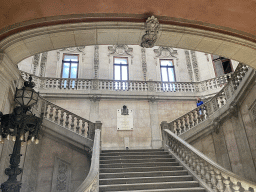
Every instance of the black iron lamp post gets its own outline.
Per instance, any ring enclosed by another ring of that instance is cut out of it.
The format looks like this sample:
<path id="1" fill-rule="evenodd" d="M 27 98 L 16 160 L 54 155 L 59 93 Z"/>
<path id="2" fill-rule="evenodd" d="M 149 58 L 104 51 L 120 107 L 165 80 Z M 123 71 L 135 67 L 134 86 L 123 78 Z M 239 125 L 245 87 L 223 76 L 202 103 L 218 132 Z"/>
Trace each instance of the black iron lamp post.
<path id="1" fill-rule="evenodd" d="M 15 107 L 12 113 L 3 115 L 0 111 L 0 143 L 4 143 L 5 140 L 11 140 L 15 142 L 12 154 L 10 154 L 10 167 L 5 169 L 5 174 L 9 176 L 8 180 L 1 185 L 2 192 L 19 192 L 21 187 L 21 182 L 17 181 L 17 175 L 21 174 L 22 170 L 19 166 L 21 154 L 20 155 L 21 146 L 22 142 L 29 142 L 27 143 L 35 142 L 35 144 L 39 144 L 39 133 L 42 121 L 42 118 L 34 116 L 30 110 L 32 106 L 37 103 L 39 97 L 39 93 L 32 88 L 36 85 L 32 81 L 32 77 L 30 76 L 28 81 L 24 82 L 24 86 L 20 89 L 16 89 L 15 97 L 15 101 L 19 106 Z"/>

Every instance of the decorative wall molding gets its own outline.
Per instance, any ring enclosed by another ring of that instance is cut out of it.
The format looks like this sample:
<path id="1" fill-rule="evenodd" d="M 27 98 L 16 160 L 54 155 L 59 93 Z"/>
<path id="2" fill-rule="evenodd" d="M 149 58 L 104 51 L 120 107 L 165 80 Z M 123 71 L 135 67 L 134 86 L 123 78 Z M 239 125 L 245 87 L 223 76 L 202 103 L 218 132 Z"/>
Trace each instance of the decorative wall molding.
<path id="1" fill-rule="evenodd" d="M 150 17 L 149 16 L 145 24 L 146 33 L 142 36 L 142 38 L 141 47 L 146 48 L 152 48 L 154 45 L 157 39 L 157 34 L 159 30 L 160 26 L 158 19 L 153 16 Z"/>
<path id="2" fill-rule="evenodd" d="M 147 69 L 146 54 L 146 49 L 145 48 L 141 48 L 141 52 L 142 62 L 142 68 L 144 81 L 146 81 L 147 77 Z"/>
<path id="3" fill-rule="evenodd" d="M 165 47 L 159 46 L 159 48 L 158 49 L 154 49 L 155 56 L 154 58 L 157 66 L 158 60 L 159 59 L 175 59 L 176 61 L 175 65 L 178 66 L 178 62 L 179 60 L 177 56 L 178 54 L 177 50 L 172 49 L 174 48 L 169 47 Z"/>
<path id="4" fill-rule="evenodd" d="M 191 53 L 192 58 L 192 62 L 193 70 L 195 75 L 195 79 L 196 81 L 200 81 L 200 76 L 198 66 L 197 60 L 196 56 L 195 51 L 190 51 Z"/>
<path id="5" fill-rule="evenodd" d="M 193 82 L 194 80 L 192 67 L 191 62 L 190 55 L 188 50 L 185 50 L 186 62 L 187 67 L 190 81 Z"/>
<path id="6" fill-rule="evenodd" d="M 110 60 L 110 56 L 130 56 L 131 58 L 131 66 L 133 63 L 133 48 L 129 47 L 126 45 L 115 45 L 111 46 L 108 46 L 108 50 L 109 54 L 108 53 L 109 59 L 109 65 L 111 61 Z"/>
<path id="7" fill-rule="evenodd" d="M 70 163 L 68 163 L 65 161 L 57 157 L 55 157 L 54 169 L 52 183 L 52 188 L 51 192 L 70 192 L 71 176 L 71 168 Z"/>
<path id="8" fill-rule="evenodd" d="M 96 45 L 94 47 L 94 78 L 97 79 L 98 79 L 98 75 L 99 63 L 99 47 L 100 46 Z"/>
<path id="9" fill-rule="evenodd" d="M 252 118 L 256 125 L 256 99 L 249 109 L 251 113 L 252 117 Z"/>
<path id="10" fill-rule="evenodd" d="M 84 51 L 85 46 L 80 46 L 78 47 L 72 47 L 60 49 L 62 51 L 75 52 L 79 52 L 83 53 Z"/>
<path id="11" fill-rule="evenodd" d="M 42 53 L 41 57 L 40 70 L 39 75 L 40 77 L 44 77 L 45 73 L 45 69 L 46 65 L 48 52 L 43 52 L 45 53 Z"/>
<path id="12" fill-rule="evenodd" d="M 37 54 L 33 56 L 33 75 L 36 75 L 36 72 L 39 64 L 40 54 Z"/>

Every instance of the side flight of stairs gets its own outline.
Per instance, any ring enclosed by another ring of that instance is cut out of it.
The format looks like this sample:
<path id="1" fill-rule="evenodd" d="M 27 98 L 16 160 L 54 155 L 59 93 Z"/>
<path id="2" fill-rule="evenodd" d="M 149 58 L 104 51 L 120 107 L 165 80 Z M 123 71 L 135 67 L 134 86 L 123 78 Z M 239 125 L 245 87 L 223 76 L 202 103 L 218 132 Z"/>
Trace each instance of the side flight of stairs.
<path id="1" fill-rule="evenodd" d="M 120 191 L 141 192 L 205 192 L 206 190 L 199 185 L 198 181 L 194 181 L 192 176 L 188 174 L 188 171 L 183 169 L 183 167 L 170 155 L 162 150 L 112 150 L 108 151 L 102 151 L 100 158 L 100 169 L 99 192 L 116 192 Z"/>

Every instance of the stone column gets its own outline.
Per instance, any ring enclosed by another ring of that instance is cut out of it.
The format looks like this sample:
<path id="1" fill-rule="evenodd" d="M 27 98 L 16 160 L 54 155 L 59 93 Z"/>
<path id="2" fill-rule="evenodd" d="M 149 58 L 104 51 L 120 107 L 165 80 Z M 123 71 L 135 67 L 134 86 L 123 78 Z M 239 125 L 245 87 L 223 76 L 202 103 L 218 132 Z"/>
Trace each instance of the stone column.
<path id="1" fill-rule="evenodd" d="M 158 149 L 162 147 L 161 133 L 159 121 L 158 123 L 158 106 L 156 100 L 155 102 L 155 98 L 153 98 L 149 101 L 150 113 L 150 127 L 151 127 L 152 147 L 154 149 Z"/>

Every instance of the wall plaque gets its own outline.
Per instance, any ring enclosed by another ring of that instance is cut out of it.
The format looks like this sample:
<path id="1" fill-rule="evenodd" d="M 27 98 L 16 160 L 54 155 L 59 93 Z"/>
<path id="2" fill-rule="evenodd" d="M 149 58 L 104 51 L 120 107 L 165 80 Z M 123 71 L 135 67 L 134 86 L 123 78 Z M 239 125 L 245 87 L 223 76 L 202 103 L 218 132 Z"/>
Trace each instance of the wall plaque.
<path id="1" fill-rule="evenodd" d="M 133 130 L 133 110 L 127 109 L 128 113 L 122 113 L 122 110 L 124 109 L 118 109 L 117 112 L 117 130 Z"/>

